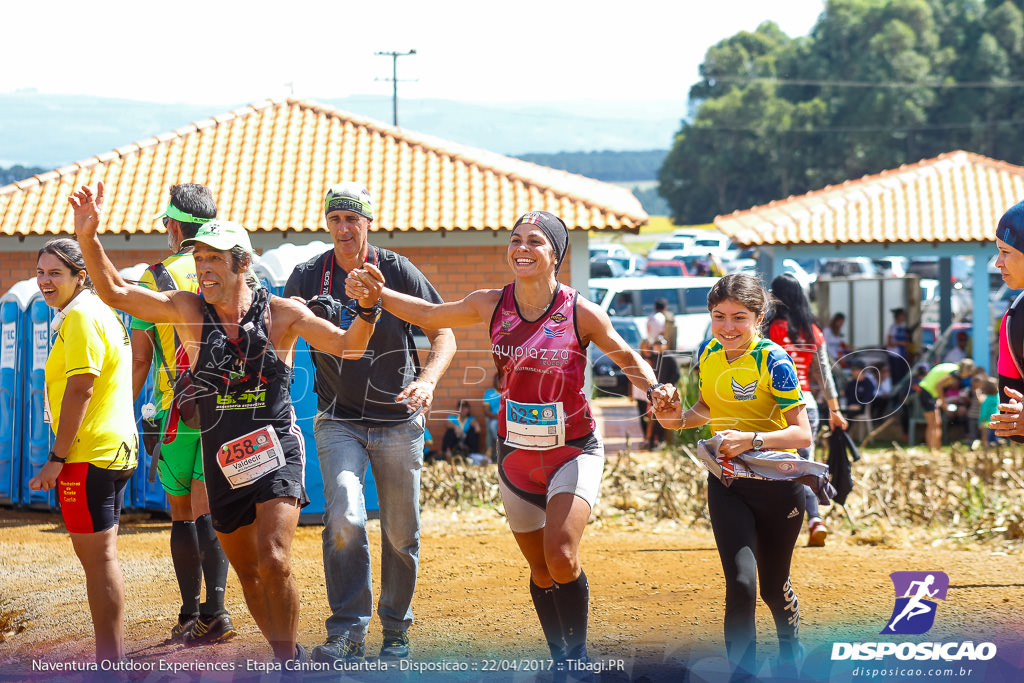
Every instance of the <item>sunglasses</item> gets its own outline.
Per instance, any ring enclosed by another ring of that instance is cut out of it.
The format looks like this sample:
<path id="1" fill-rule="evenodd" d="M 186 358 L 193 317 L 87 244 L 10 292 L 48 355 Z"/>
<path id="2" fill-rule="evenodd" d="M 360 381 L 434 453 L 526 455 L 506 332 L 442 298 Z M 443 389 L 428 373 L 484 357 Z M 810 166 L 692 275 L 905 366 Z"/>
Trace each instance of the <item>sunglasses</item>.
<path id="1" fill-rule="evenodd" d="M 167 228 L 170 218 L 166 215 L 162 217 L 162 221 L 164 228 Z"/>

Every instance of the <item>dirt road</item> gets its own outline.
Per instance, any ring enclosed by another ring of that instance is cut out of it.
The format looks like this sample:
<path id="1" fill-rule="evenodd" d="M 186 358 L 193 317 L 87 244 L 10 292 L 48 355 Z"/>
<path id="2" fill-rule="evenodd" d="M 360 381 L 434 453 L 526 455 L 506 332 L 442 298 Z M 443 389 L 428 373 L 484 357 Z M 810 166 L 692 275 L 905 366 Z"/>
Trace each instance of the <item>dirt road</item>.
<path id="1" fill-rule="evenodd" d="M 889 534 L 883 539 L 854 536 L 837 524 L 826 548 L 797 547 L 792 579 L 800 600 L 803 639 L 810 652 L 805 670 L 806 681 L 914 680 L 939 670 L 941 680 L 1024 680 L 1024 567 L 1019 544 L 1010 550 L 929 542 L 921 533 Z M 701 681 L 724 680 L 722 629 L 724 590 L 719 559 L 710 532 L 674 521 L 656 521 L 606 508 L 588 527 L 581 552 L 593 594 L 589 642 L 592 656 L 610 668 L 602 680 Z M 498 510 L 488 507 L 424 510 L 420 578 L 414 604 L 416 622 L 411 631 L 415 662 L 422 666 L 465 667 L 465 671 L 415 672 L 392 666 L 385 672 L 306 672 L 309 680 L 413 680 L 512 681 L 551 680 L 551 673 L 521 670 L 541 667 L 547 654 L 529 596 L 526 567 Z M 93 643 L 82 572 L 57 515 L 0 511 L 0 680 L 80 681 L 83 674 L 53 671 L 51 667 L 91 661 Z M 153 682 L 197 680 L 226 681 L 268 680 L 257 667 L 270 655 L 246 610 L 233 572 L 226 599 L 241 636 L 220 646 L 189 649 L 164 643 L 178 608 L 177 588 L 171 570 L 168 521 L 129 516 L 122 525 L 118 552 L 127 583 L 126 630 L 128 651 L 138 667 L 132 678 Z M 951 585 L 928 634 L 912 636 L 879 636 L 892 614 L 895 594 L 889 574 L 895 571 L 946 572 Z M 879 661 L 829 661 L 835 642 L 995 642 L 999 653 L 990 662 L 905 662 L 893 656 Z M 323 641 L 327 609 L 318 526 L 302 526 L 294 543 L 293 562 L 302 595 L 299 640 L 308 648 Z M 762 660 L 776 651 L 769 613 L 762 603 L 757 611 Z M 861 675 L 857 667 L 909 667 L 912 676 Z M 380 643 L 380 626 L 375 616 L 367 638 L 367 654 L 375 655 Z M 379 558 L 379 524 L 371 521 L 371 547 Z M 230 669 L 224 673 L 198 670 L 218 661 Z M 947 667 L 957 669 L 951 678 L 941 675 Z M 172 666 L 187 667 L 186 673 L 169 671 Z"/>

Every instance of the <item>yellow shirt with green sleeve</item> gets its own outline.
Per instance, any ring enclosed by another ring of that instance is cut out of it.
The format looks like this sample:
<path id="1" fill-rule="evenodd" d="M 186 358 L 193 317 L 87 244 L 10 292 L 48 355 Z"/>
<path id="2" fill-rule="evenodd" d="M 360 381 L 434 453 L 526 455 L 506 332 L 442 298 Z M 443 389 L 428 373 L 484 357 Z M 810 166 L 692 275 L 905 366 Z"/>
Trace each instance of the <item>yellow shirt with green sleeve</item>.
<path id="1" fill-rule="evenodd" d="M 82 424 L 66 457 L 68 463 L 86 462 L 103 469 L 126 470 L 137 466 L 137 436 L 133 407 L 130 338 L 119 316 L 91 292 L 85 291 L 78 295 L 61 323 L 45 366 L 46 389 L 53 430 L 55 435 L 59 426 L 62 403 L 69 377 L 87 373 L 94 376 L 93 390 Z"/>
<path id="2" fill-rule="evenodd" d="M 780 346 L 765 338 L 756 335 L 742 356 L 730 362 L 720 342 L 713 338 L 703 343 L 698 352 L 699 385 L 701 396 L 711 411 L 711 430 L 715 433 L 725 429 L 761 432 L 777 431 L 788 426 L 783 414 L 802 404 L 803 400 L 795 367 L 789 354 Z"/>
<path id="3" fill-rule="evenodd" d="M 134 317 L 131 323 L 132 330 L 155 330 L 155 343 L 153 369 L 154 385 L 154 404 L 158 412 L 164 412 L 170 409 L 173 399 L 173 384 L 177 373 L 175 336 L 173 326 L 168 324 L 156 324 Z M 193 254 L 189 253 L 173 254 L 161 262 L 167 270 L 179 290 L 197 293 L 198 285 Z M 140 286 L 156 291 L 160 289 L 157 285 L 152 269 L 147 269 L 139 282 Z"/>

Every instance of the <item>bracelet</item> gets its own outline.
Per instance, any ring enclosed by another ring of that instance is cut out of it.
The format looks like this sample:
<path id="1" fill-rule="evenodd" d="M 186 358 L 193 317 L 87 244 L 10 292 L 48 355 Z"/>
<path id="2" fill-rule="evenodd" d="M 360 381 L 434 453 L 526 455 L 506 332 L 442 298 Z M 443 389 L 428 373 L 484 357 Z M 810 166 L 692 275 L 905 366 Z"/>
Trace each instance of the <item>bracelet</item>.
<path id="1" fill-rule="evenodd" d="M 382 313 L 382 299 L 379 298 L 373 307 L 366 308 L 362 307 L 356 299 L 355 306 L 356 310 L 359 317 L 366 322 L 373 324 L 377 322 L 380 318 Z"/>
<path id="2" fill-rule="evenodd" d="M 55 462 L 63 464 L 67 463 L 66 462 L 66 457 L 62 458 L 58 457 L 55 452 L 51 450 L 48 455 L 47 462 Z"/>
<path id="3" fill-rule="evenodd" d="M 646 394 L 648 403 L 653 403 L 652 395 L 655 389 L 659 387 L 664 385 L 664 382 L 659 384 L 653 384 L 648 387 Z"/>
<path id="4" fill-rule="evenodd" d="M 686 415 L 687 417 L 688 410 L 683 410 L 681 413 L 681 420 L 682 424 L 679 428 L 680 430 L 687 429 L 687 420 Z"/>

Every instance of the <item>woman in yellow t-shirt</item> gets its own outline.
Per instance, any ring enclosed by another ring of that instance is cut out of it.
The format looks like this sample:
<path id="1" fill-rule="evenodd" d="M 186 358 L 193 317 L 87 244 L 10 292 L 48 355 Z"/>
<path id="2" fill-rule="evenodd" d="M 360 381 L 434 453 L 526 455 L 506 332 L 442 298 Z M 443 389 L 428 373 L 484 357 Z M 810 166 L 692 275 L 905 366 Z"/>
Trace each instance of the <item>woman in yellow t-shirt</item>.
<path id="1" fill-rule="evenodd" d="M 117 662 L 123 658 L 123 578 L 116 554 L 116 537 L 125 488 L 137 465 L 138 438 L 134 421 L 129 335 L 119 317 L 92 293 L 78 242 L 64 237 L 49 241 L 37 254 L 37 284 L 47 304 L 57 310 L 50 329 L 57 334 L 45 367 L 46 418 L 56 435 L 47 462 L 29 482 L 30 489 L 46 491 L 56 488 L 62 515 L 86 575 L 87 590 L 96 639 L 96 662 Z"/>
<path id="2" fill-rule="evenodd" d="M 665 428 L 684 429 L 708 424 L 721 441 L 717 454 L 725 470 L 729 460 L 748 451 L 794 450 L 811 446 L 811 432 L 795 366 L 786 350 L 758 334 L 769 307 L 770 296 L 758 279 L 746 274 L 732 274 L 722 277 L 708 292 L 708 306 L 712 320 L 712 338 L 702 344 L 698 353 L 699 395 L 695 404 L 685 412 L 678 400 L 655 407 L 655 415 Z M 735 477 L 728 486 L 710 473 L 708 479 L 708 508 L 726 582 L 724 626 L 727 653 L 735 670 L 734 681 L 755 675 L 755 609 L 760 579 L 760 593 L 772 613 L 780 645 L 780 675 L 794 677 L 804 651 L 799 642 L 799 605 L 789 577 L 794 546 L 801 531 L 805 507 L 804 486 L 798 482 Z"/>

